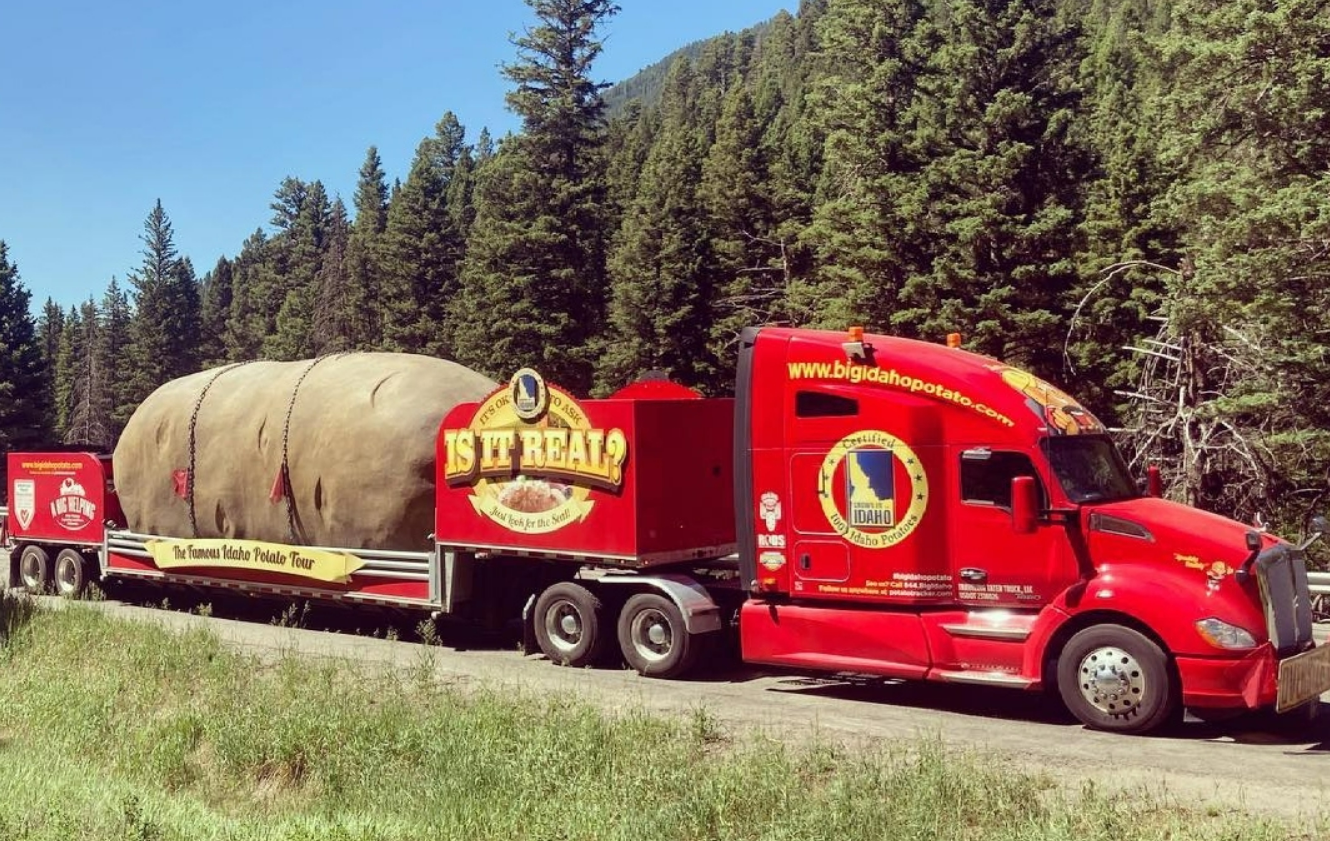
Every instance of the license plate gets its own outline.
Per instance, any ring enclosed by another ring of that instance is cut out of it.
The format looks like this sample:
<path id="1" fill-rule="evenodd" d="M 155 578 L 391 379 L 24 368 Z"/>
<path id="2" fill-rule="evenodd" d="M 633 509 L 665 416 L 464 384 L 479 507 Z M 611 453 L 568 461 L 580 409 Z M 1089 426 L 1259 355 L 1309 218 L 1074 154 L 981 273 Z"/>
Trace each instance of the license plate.
<path id="1" fill-rule="evenodd" d="M 1279 666 L 1276 711 L 1280 713 L 1290 710 L 1316 698 L 1330 690 L 1330 644 L 1280 661 Z"/>

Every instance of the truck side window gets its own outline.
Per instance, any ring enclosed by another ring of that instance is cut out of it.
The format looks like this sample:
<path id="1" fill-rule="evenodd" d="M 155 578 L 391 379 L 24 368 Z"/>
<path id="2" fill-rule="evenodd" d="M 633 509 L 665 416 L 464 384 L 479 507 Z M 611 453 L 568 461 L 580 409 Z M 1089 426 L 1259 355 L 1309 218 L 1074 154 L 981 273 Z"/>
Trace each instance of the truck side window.
<path id="1" fill-rule="evenodd" d="M 838 417 L 853 416 L 858 414 L 858 401 L 837 395 L 810 391 L 798 391 L 796 395 L 796 417 Z"/>
<path id="2" fill-rule="evenodd" d="M 985 458 L 972 458 L 961 456 L 961 495 L 964 502 L 985 504 L 1001 507 L 1011 507 L 1011 479 L 1017 476 L 1034 476 L 1041 500 L 1046 498 L 1042 484 L 1030 458 L 1023 453 L 994 451 Z"/>

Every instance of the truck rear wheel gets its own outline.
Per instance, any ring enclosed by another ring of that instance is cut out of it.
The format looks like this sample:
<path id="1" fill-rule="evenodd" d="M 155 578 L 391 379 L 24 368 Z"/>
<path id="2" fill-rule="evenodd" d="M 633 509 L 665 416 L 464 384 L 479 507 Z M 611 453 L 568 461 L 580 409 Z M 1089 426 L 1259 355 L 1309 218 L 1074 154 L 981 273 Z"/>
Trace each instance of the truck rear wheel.
<path id="1" fill-rule="evenodd" d="M 618 638 L 622 652 L 629 666 L 644 676 L 668 678 L 678 677 L 689 671 L 695 662 L 701 648 L 701 640 L 688 632 L 681 611 L 670 599 L 656 593 L 642 593 L 633 596 L 625 603 L 617 622 Z"/>
<path id="2" fill-rule="evenodd" d="M 1091 728 L 1130 734 L 1145 734 L 1165 724 L 1179 708 L 1179 692 L 1164 652 L 1155 642 L 1139 632 L 1125 626 L 1106 624 L 1082 629 L 1069 640 L 1058 660 L 1057 683 L 1063 701 L 1076 718 Z"/>
<path id="3" fill-rule="evenodd" d="M 19 563 L 19 578 L 21 585 L 34 594 L 42 594 L 47 591 L 50 580 L 51 565 L 49 553 L 41 546 L 29 545 L 22 550 Z"/>
<path id="4" fill-rule="evenodd" d="M 53 577 L 54 588 L 57 594 L 68 599 L 76 599 L 82 596 L 86 588 L 88 578 L 87 573 L 87 562 L 83 555 L 74 549 L 63 549 L 56 555 Z"/>
<path id="5" fill-rule="evenodd" d="M 561 582 L 548 587 L 537 599 L 534 616 L 534 632 L 539 647 L 549 659 L 557 664 L 578 667 L 590 665 L 599 659 L 604 647 L 604 636 L 601 631 L 604 608 L 599 598 L 584 586 L 570 582 Z"/>

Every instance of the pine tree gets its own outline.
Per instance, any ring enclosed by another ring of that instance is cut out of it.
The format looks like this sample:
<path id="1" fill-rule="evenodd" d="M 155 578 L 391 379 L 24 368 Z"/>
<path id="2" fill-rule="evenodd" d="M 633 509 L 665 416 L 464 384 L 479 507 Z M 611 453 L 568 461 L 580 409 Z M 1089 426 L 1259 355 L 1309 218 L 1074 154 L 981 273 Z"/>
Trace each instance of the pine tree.
<path id="1" fill-rule="evenodd" d="M 48 435 L 48 388 L 43 367 L 43 348 L 38 338 L 35 322 L 29 310 L 31 295 L 20 280 L 18 267 L 9 260 L 7 243 L 0 239 L 0 451 L 35 447 Z"/>
<path id="2" fill-rule="evenodd" d="M 227 322 L 230 315 L 233 295 L 232 262 L 225 257 L 221 257 L 213 268 L 204 278 L 201 285 L 201 325 L 200 358 L 203 365 L 209 367 L 223 363 L 227 360 L 226 341 Z"/>
<path id="3" fill-rule="evenodd" d="M 128 296 L 113 275 L 104 293 L 99 310 L 101 321 L 99 333 L 99 355 L 105 374 L 109 436 L 107 442 L 110 447 L 117 441 L 134 407 L 130 394 L 127 372 L 130 368 L 129 354 L 133 314 Z"/>
<path id="4" fill-rule="evenodd" d="M 325 188 L 320 181 L 306 183 L 288 177 L 280 187 L 271 206 L 274 211 L 273 223 L 277 228 L 268 253 L 272 261 L 270 301 L 276 303 L 276 316 L 263 344 L 264 354 L 270 358 L 286 360 L 305 358 L 314 354 L 313 324 L 317 277 L 322 267 L 332 209 Z"/>
<path id="5" fill-rule="evenodd" d="M 64 310 L 48 297 L 38 318 L 36 327 L 41 359 L 42 376 L 44 385 L 44 395 L 42 399 L 43 412 L 46 419 L 46 428 L 55 431 L 55 409 L 56 405 L 55 392 L 56 366 L 64 323 Z"/>
<path id="6" fill-rule="evenodd" d="M 817 61 L 828 70 L 813 96 L 820 130 L 827 137 L 821 201 L 806 239 L 817 248 L 816 282 L 793 291 L 791 303 L 810 324 L 840 328 L 855 323 L 892 331 L 897 298 L 908 279 L 928 262 L 912 229 L 927 210 L 920 195 L 922 163 L 908 138 L 916 119 L 918 85 L 937 44 L 924 4 L 918 0 L 876 0 L 866 3 L 832 0 L 819 28 L 821 49 Z"/>
<path id="7" fill-rule="evenodd" d="M 509 107 L 523 119 L 523 133 L 505 140 L 494 159 L 479 169 L 475 191 L 475 222 L 467 245 L 462 294 L 456 306 L 458 359 L 496 377 L 524 364 L 538 366 L 553 380 L 580 392 L 591 386 L 595 345 L 603 320 L 606 284 L 605 143 L 603 85 L 590 79 L 591 64 L 602 49 L 596 30 L 618 10 L 609 0 L 526 0 L 540 23 L 513 41 L 519 51 L 519 61 L 505 66 L 504 75 L 517 86 L 507 96 Z"/>
<path id="8" fill-rule="evenodd" d="M 900 292 L 905 305 L 891 316 L 896 330 L 937 339 L 956 329 L 965 334 L 968 346 L 1061 380 L 1065 315 L 1078 280 L 1076 256 L 1081 253 L 1080 224 L 1084 207 L 1084 174 L 1090 166 L 1086 152 L 1072 128 L 1083 106 L 1077 79 L 1079 19 L 1061 13 L 1052 0 L 955 1 L 940 26 L 938 48 L 931 50 L 919 84 L 918 116 L 911 128 L 909 153 L 923 165 L 910 186 L 916 196 L 900 219 L 926 256 L 909 268 Z"/>
<path id="9" fill-rule="evenodd" d="M 1320 499 L 1330 447 L 1330 368 L 1322 338 L 1330 329 L 1330 230 L 1324 199 L 1330 186 L 1330 21 L 1321 4 L 1307 0 L 1241 1 L 1177 0 L 1169 33 L 1159 43 L 1164 72 L 1162 163 L 1178 175 L 1159 205 L 1164 218 L 1179 230 L 1181 258 L 1167 277 L 1160 313 L 1166 320 L 1158 339 L 1178 364 L 1167 372 L 1169 411 L 1144 400 L 1137 418 L 1143 433 L 1158 430 L 1149 454 L 1166 460 L 1184 498 L 1205 507 L 1246 516 L 1259 509 L 1289 527 L 1303 515 L 1299 499 Z"/>
<path id="10" fill-rule="evenodd" d="M 603 359 L 601 389 L 610 391 L 650 369 L 662 370 L 690 386 L 712 381 L 715 369 L 707 350 L 711 319 L 711 280 L 706 271 L 710 258 L 699 194 L 703 139 L 691 120 L 694 105 L 692 68 L 686 58 L 680 58 L 671 69 L 662 98 L 663 127 L 644 168 L 633 204 L 629 209 L 610 259 L 611 299 L 609 310 L 610 339 Z"/>
<path id="11" fill-rule="evenodd" d="M 80 308 L 71 306 L 65 316 L 56 365 L 56 416 L 55 434 L 62 442 L 73 440 L 74 436 L 73 418 L 80 391 L 80 374 L 86 358 L 86 349 L 83 343 L 86 335 L 82 322 L 82 314 Z"/>
<path id="12" fill-rule="evenodd" d="M 349 287 L 345 257 L 351 232 L 345 204 L 339 198 L 334 201 L 325 239 L 325 250 L 319 272 L 315 280 L 315 305 L 311 337 L 312 351 L 316 355 L 354 349 L 354 332 L 357 315 Z"/>
<path id="13" fill-rule="evenodd" d="M 389 191 L 377 148 L 371 145 L 362 166 L 354 198 L 355 215 L 344 256 L 347 290 L 348 329 L 351 348 L 361 350 L 379 349 L 383 346 L 384 322 L 383 280 L 381 262 L 382 239 L 388 223 Z"/>
<path id="14" fill-rule="evenodd" d="M 712 257 L 708 270 L 716 287 L 714 319 L 710 332 L 710 354 L 717 364 L 716 376 L 710 387 L 719 392 L 732 383 L 737 339 L 744 327 L 790 321 L 786 311 L 790 268 L 773 208 L 767 152 L 761 141 L 762 131 L 747 87 L 738 84 L 728 93 L 714 142 L 704 164 L 700 196 L 708 214 L 707 227 L 712 239 Z"/>
<path id="15" fill-rule="evenodd" d="M 64 442 L 106 450 L 112 446 L 114 434 L 111 419 L 112 408 L 106 361 L 103 356 L 102 321 L 95 299 L 91 298 L 80 306 L 76 323 L 68 348 L 69 352 L 65 365 L 69 381 L 68 413 L 64 427 Z"/>
<path id="16" fill-rule="evenodd" d="M 134 312 L 129 331 L 128 365 L 124 377 L 127 384 L 126 403 L 114 407 L 117 416 L 123 416 L 165 381 L 197 371 L 199 363 L 200 303 L 196 277 L 188 260 L 179 258 L 169 218 L 159 199 L 145 221 L 143 263 L 129 278 L 134 294 Z"/>
<path id="17" fill-rule="evenodd" d="M 453 357 L 453 334 L 449 305 L 458 295 L 460 265 L 465 247 L 466 208 L 449 208 L 450 193 L 458 203 L 468 200 L 470 191 L 454 182 L 469 176 L 470 156 L 465 143 L 465 130 L 450 111 L 437 123 L 435 135 L 420 141 L 408 179 L 391 202 L 383 243 L 384 303 L 386 310 L 385 339 L 389 349 Z"/>
<path id="18" fill-rule="evenodd" d="M 232 361 L 245 361 L 259 358 L 262 354 L 263 342 L 271 331 L 274 296 L 272 292 L 276 284 L 269 254 L 270 242 L 263 229 L 257 229 L 244 243 L 232 266 L 232 299 L 224 336 L 227 358 Z"/>

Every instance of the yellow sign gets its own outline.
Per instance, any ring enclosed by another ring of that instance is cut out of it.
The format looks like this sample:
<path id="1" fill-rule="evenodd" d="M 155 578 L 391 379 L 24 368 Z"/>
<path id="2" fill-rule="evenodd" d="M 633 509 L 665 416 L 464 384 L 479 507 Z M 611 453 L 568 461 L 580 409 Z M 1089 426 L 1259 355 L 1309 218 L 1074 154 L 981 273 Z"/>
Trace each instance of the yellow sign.
<path id="1" fill-rule="evenodd" d="M 617 490 L 622 486 L 629 445 L 623 429 L 594 429 L 579 404 L 563 391 L 548 385 L 528 368 L 515 374 L 510 387 L 491 396 L 477 410 L 469 428 L 444 430 L 445 459 L 444 479 L 450 486 L 473 485 L 472 505 L 477 512 L 510 530 L 528 534 L 546 534 L 587 518 L 594 504 L 589 498 L 591 488 Z"/>
<path id="2" fill-rule="evenodd" d="M 255 541 L 224 539 L 189 539 L 185 540 L 149 540 L 145 545 L 158 568 L 165 570 L 180 568 L 213 568 L 244 569 L 288 574 L 331 583 L 346 583 L 353 572 L 361 568 L 364 562 L 352 554 Z"/>
<path id="3" fill-rule="evenodd" d="M 888 548 L 905 539 L 919 524 L 927 507 L 928 485 L 926 473 L 914 452 L 901 440 L 881 430 L 862 430 L 842 438 L 827 454 L 819 471 L 818 492 L 824 514 L 835 531 L 853 544 L 870 549 Z M 836 500 L 837 477 L 844 463 L 844 507 Z M 906 481 L 898 482 L 898 471 Z"/>

